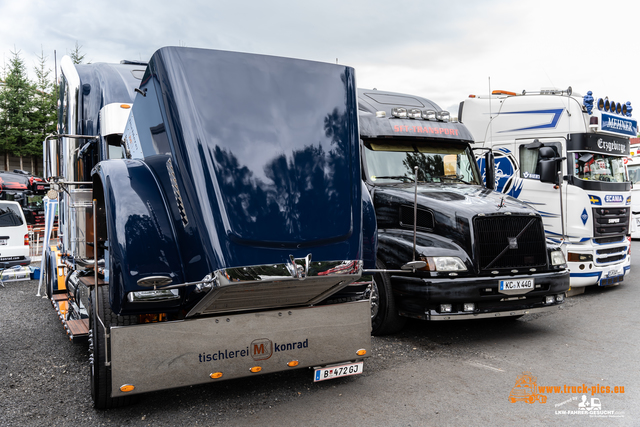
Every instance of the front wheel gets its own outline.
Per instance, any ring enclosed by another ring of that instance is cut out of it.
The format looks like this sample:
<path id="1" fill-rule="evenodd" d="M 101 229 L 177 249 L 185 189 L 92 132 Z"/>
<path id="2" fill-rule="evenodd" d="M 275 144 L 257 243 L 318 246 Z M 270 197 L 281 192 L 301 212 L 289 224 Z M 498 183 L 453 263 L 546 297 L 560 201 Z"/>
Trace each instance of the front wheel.
<path id="1" fill-rule="evenodd" d="M 404 326 L 406 322 L 406 318 L 401 317 L 398 313 L 392 291 L 389 274 L 384 273 L 376 273 L 373 278 L 371 297 L 372 307 L 372 335 L 383 335 L 395 333 L 401 330 Z M 378 260 L 377 265 L 381 270 L 385 268 L 384 264 Z"/>
<path id="2" fill-rule="evenodd" d="M 91 290 L 91 297 L 90 334 L 91 339 L 90 344 L 90 382 L 92 398 L 96 409 L 107 409 L 126 406 L 134 402 L 137 396 L 111 397 L 111 367 L 105 366 L 106 354 L 106 346 L 110 344 L 105 342 L 105 330 L 97 317 L 95 299 L 95 290 Z M 112 326 L 123 326 L 137 323 L 135 316 L 119 316 L 113 313 L 110 309 L 108 287 L 105 286 L 98 287 L 99 297 L 99 312 L 106 328 L 108 329 Z"/>

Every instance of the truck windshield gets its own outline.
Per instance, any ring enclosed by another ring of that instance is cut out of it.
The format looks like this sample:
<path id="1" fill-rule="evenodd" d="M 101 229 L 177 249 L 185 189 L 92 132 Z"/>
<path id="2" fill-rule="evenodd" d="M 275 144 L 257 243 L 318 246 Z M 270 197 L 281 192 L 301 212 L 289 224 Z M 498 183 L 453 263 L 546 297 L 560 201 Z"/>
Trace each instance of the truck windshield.
<path id="1" fill-rule="evenodd" d="M 414 182 L 414 167 L 418 165 L 418 182 L 434 182 L 451 183 L 458 182 L 469 184 L 480 185 L 479 175 L 473 155 L 468 145 L 448 142 L 418 142 L 410 140 L 396 140 L 372 141 L 365 142 L 365 158 L 369 179 L 377 183 Z"/>
<path id="2" fill-rule="evenodd" d="M 617 157 L 600 154 L 584 152 L 571 153 L 574 160 L 575 175 L 579 178 L 584 180 L 621 183 L 626 181 L 624 169 L 624 159 L 621 157 Z"/>
<path id="3" fill-rule="evenodd" d="M 636 183 L 640 182 L 640 164 L 636 165 L 629 165 L 627 166 L 629 179 L 632 183 Z"/>

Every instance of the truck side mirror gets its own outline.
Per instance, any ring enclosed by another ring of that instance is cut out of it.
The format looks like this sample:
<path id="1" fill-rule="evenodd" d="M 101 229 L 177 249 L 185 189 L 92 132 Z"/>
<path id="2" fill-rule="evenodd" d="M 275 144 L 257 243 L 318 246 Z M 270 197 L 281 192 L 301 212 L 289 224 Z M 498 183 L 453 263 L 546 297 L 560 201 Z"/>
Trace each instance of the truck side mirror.
<path id="1" fill-rule="evenodd" d="M 490 150 L 485 153 L 484 159 L 485 165 L 485 187 L 491 190 L 495 190 L 496 186 L 495 185 L 495 164 L 493 152 Z"/>
<path id="2" fill-rule="evenodd" d="M 539 161 L 540 171 L 540 182 L 558 184 L 557 180 L 558 174 L 558 161 L 555 157 L 551 159 L 542 159 Z"/>
<path id="3" fill-rule="evenodd" d="M 559 184 L 558 179 L 558 175 L 560 164 L 559 162 L 566 158 L 557 157 L 553 148 L 543 146 L 539 148 L 539 156 L 538 163 L 540 175 L 540 181 L 548 183 Z"/>

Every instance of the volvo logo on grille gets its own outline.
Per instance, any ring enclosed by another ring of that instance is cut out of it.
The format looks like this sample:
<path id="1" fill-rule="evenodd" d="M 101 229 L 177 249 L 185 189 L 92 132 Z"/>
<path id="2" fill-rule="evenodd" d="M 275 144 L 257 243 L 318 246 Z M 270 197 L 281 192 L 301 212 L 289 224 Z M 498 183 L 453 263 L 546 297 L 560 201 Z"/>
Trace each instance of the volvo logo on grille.
<path id="1" fill-rule="evenodd" d="M 518 246 L 517 237 L 508 237 L 509 247 L 509 249 L 518 249 Z"/>

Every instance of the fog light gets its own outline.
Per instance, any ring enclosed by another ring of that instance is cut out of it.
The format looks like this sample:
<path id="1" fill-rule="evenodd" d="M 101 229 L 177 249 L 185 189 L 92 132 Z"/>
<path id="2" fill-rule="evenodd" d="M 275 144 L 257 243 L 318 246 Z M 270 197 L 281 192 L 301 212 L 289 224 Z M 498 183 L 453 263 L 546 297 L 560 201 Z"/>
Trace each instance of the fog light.
<path id="1" fill-rule="evenodd" d="M 545 297 L 545 304 L 553 304 L 555 301 L 555 296 L 551 295 Z"/>
<path id="2" fill-rule="evenodd" d="M 441 304 L 440 307 L 440 311 L 443 313 L 450 313 L 452 310 L 452 305 L 450 304 Z"/>
<path id="3" fill-rule="evenodd" d="M 560 302 L 559 303 L 564 301 L 565 299 L 565 294 L 564 293 L 556 295 L 556 302 Z"/>
<path id="4" fill-rule="evenodd" d="M 464 303 L 463 310 L 463 311 L 468 312 L 473 312 L 475 309 L 475 304 L 473 303 Z"/>

